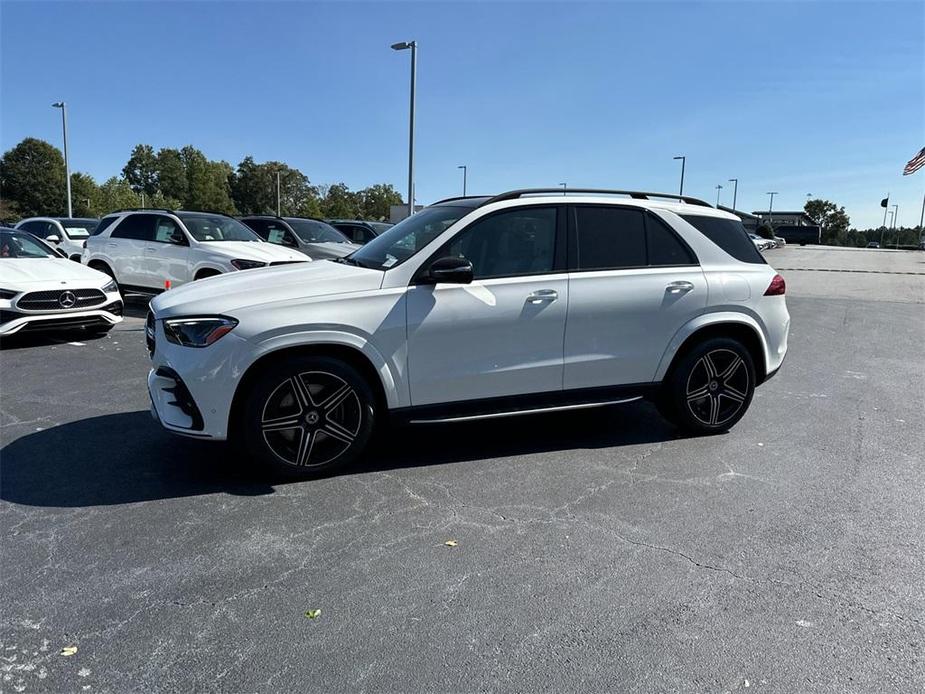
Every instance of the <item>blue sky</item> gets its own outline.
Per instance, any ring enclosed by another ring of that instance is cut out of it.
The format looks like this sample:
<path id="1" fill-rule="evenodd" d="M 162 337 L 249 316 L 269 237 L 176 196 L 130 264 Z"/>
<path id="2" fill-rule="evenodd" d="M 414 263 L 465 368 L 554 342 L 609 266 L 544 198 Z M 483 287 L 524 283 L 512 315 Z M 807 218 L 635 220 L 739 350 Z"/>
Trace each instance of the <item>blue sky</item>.
<path id="1" fill-rule="evenodd" d="M 903 178 L 902 167 L 925 143 L 925 2 L 500 3 L 424 2 L 205 2 L 2 2 L 0 6 L 0 147 L 5 151 L 27 135 L 61 144 L 60 114 L 48 105 L 63 98 L 69 105 L 72 167 L 102 180 L 119 172 L 135 143 L 175 147 L 193 143 L 210 157 L 236 163 L 246 155 L 285 161 L 303 170 L 314 183 L 346 182 L 352 189 L 383 181 L 406 191 L 408 54 L 388 50 L 392 42 L 415 38 L 419 44 L 417 159 L 417 199 L 424 203 L 461 192 L 460 163 L 469 165 L 469 193 L 558 184 L 677 191 L 680 153 L 688 156 L 685 192 L 715 201 L 715 184 L 724 184 L 722 203 L 732 204 L 730 178 L 739 177 L 739 209 L 767 209 L 767 191 L 776 190 L 775 209 L 800 209 L 808 192 L 845 205 L 855 226 L 876 226 L 883 219 L 878 200 L 889 191 L 900 206 L 900 223 L 917 225 L 925 184 L 925 171 Z"/>

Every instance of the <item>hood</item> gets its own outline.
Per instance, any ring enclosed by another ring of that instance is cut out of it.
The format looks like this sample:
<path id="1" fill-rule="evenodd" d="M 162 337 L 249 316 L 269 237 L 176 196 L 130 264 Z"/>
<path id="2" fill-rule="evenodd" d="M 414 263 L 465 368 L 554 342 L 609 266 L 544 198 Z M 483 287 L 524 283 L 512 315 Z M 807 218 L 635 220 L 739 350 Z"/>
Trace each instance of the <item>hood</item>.
<path id="1" fill-rule="evenodd" d="M 229 258 L 253 260 L 267 262 L 290 261 L 306 261 L 305 254 L 266 242 L 230 241 L 206 241 L 199 244 L 210 252 L 218 253 Z"/>
<path id="2" fill-rule="evenodd" d="M 382 284 L 383 272 L 321 260 L 298 264 L 228 273 L 189 283 L 162 293 L 152 300 L 151 306 L 158 317 L 225 314 L 232 315 L 238 310 L 258 305 L 377 289 Z"/>
<path id="3" fill-rule="evenodd" d="M 315 242 L 306 244 L 305 251 L 309 256 L 323 258 L 328 258 L 343 257 L 352 253 L 362 246 L 353 243 L 333 242 Z"/>
<path id="4" fill-rule="evenodd" d="M 62 258 L 0 258 L 0 285 L 6 289 L 14 289 L 18 286 L 33 283 L 45 283 L 54 282 L 75 287 L 79 285 L 99 287 L 109 281 L 109 276 L 76 262 Z"/>

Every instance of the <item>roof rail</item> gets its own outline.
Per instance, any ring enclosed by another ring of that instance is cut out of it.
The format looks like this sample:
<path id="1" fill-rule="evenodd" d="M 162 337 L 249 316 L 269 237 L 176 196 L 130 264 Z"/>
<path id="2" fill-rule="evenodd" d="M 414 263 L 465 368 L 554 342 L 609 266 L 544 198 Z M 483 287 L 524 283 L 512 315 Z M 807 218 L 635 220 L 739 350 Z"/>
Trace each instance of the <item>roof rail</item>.
<path id="1" fill-rule="evenodd" d="M 479 195 L 464 195 L 462 196 L 455 196 L 442 199 L 430 204 L 433 205 L 453 201 L 469 199 L 488 198 L 493 196 Z"/>
<path id="2" fill-rule="evenodd" d="M 707 202 L 693 197 L 675 194 L 620 190 L 584 188 L 534 188 L 509 191 L 490 198 L 485 204 L 520 198 L 528 195 L 547 194 L 558 194 L 562 195 L 581 194 L 625 195 L 634 199 L 647 200 L 654 198 L 677 200 L 692 205 L 714 207 Z"/>
<path id="3" fill-rule="evenodd" d="M 166 208 L 141 208 L 138 207 L 134 208 L 124 208 L 112 211 L 106 214 L 113 214 L 125 212 L 132 212 L 136 211 L 149 212 L 165 212 L 173 214 L 176 211 Z"/>

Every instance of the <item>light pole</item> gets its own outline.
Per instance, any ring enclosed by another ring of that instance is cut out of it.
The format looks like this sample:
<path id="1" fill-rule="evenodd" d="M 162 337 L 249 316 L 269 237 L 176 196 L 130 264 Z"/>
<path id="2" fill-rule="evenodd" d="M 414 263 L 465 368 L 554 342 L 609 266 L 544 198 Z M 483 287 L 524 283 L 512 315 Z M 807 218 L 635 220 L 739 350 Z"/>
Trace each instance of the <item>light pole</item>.
<path id="1" fill-rule="evenodd" d="M 563 195 L 565 195 L 567 191 L 567 184 L 566 182 L 562 182 L 558 184 L 563 187 Z"/>
<path id="2" fill-rule="evenodd" d="M 720 197 L 720 193 L 723 187 L 721 184 L 717 184 L 716 186 L 717 194 L 716 205 L 717 209 L 719 207 Z"/>
<path id="3" fill-rule="evenodd" d="M 415 109 L 416 69 L 416 41 L 406 41 L 397 43 L 391 45 L 392 50 L 400 51 L 411 49 L 410 105 L 409 128 L 409 153 L 408 176 L 408 217 L 414 215 L 414 131 Z"/>
<path id="4" fill-rule="evenodd" d="M 682 161 L 681 173 L 680 182 L 679 195 L 683 195 L 684 176 L 686 163 L 686 156 L 676 156 L 672 159 Z"/>
<path id="5" fill-rule="evenodd" d="M 892 221 L 892 224 L 895 234 L 894 240 L 895 244 L 895 248 L 898 249 L 899 234 L 898 221 L 898 204 L 895 204 L 892 206 L 894 209 Z"/>
<path id="6" fill-rule="evenodd" d="M 735 210 L 736 208 L 737 192 L 737 188 L 738 180 L 737 178 L 728 179 L 729 182 L 734 182 L 734 195 L 732 209 Z"/>
<path id="7" fill-rule="evenodd" d="M 768 220 L 769 225 L 773 226 L 772 222 L 773 216 L 772 218 L 773 200 L 774 196 L 779 193 L 775 192 L 769 192 L 767 193 L 770 197 L 769 205 Z"/>
<path id="8" fill-rule="evenodd" d="M 67 121 L 66 101 L 52 103 L 52 107 L 61 109 L 62 115 L 63 134 L 64 146 L 64 158 L 66 173 L 67 205 L 67 213 L 69 218 L 73 216 L 72 207 L 70 173 L 69 173 L 68 150 Z"/>
<path id="9" fill-rule="evenodd" d="M 465 197 L 467 192 L 467 165 L 461 165 L 456 168 L 462 169 L 463 173 L 463 197 Z"/>
<path id="10" fill-rule="evenodd" d="M 277 217 L 281 217 L 281 196 L 280 175 L 280 171 L 276 171 L 276 175 L 277 211 Z"/>

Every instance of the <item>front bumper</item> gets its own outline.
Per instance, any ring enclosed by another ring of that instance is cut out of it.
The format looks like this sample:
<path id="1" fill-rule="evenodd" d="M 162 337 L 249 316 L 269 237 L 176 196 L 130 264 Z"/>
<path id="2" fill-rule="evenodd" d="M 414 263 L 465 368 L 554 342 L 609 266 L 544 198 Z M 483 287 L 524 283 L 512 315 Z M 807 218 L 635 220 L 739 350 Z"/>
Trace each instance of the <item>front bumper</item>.
<path id="1" fill-rule="evenodd" d="M 224 440 L 228 437 L 229 415 L 237 386 L 249 362 L 251 352 L 246 341 L 231 332 L 210 346 L 203 348 L 184 347 L 167 341 L 163 329 L 163 321 L 157 320 L 147 326 L 154 334 L 147 336 L 149 350 L 153 346 L 152 365 L 147 382 L 153 415 L 160 424 L 170 432 L 190 437 Z"/>
<path id="2" fill-rule="evenodd" d="M 27 312 L 10 309 L 0 309 L 0 335 L 8 335 L 21 332 L 66 330 L 82 328 L 86 329 L 107 328 L 122 321 L 123 304 L 121 300 L 116 300 L 102 307 L 89 310 L 53 312 Z"/>

